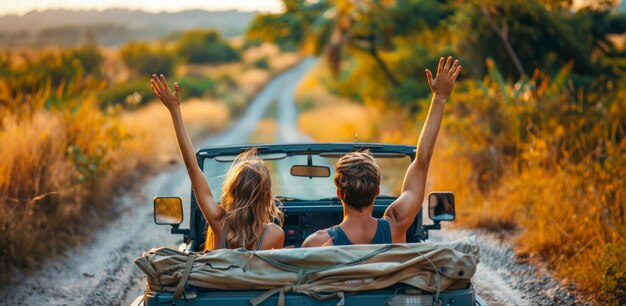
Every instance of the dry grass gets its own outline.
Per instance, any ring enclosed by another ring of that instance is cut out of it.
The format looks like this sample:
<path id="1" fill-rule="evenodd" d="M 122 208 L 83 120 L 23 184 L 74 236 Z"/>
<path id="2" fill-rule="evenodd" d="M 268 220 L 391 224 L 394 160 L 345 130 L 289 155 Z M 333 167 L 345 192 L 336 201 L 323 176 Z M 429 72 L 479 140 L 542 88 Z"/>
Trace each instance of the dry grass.
<path id="1" fill-rule="evenodd" d="M 100 49 L 104 58 L 104 62 L 102 66 L 102 72 L 106 78 L 110 83 L 117 83 L 129 80 L 130 76 L 130 71 L 124 64 L 119 55 L 119 48 L 101 47 Z"/>
<path id="2" fill-rule="evenodd" d="M 472 182 L 475 176 L 475 173 L 470 162 L 460 154 L 456 154 L 456 150 L 447 135 L 446 131 L 442 130 L 439 135 L 429 170 L 429 181 L 431 190 L 446 190 L 453 191 L 457 200 L 455 204 L 459 223 L 463 223 L 478 227 L 478 223 L 485 218 L 495 223 L 509 223 L 511 219 L 504 216 L 501 211 L 492 208 L 492 204 L 486 201 L 476 186 L 467 182 Z M 467 208 L 469 202 L 477 206 L 477 210 L 483 211 L 482 217 L 476 219 L 474 213 Z M 475 220 L 473 225 L 469 220 Z"/>
<path id="3" fill-rule="evenodd" d="M 99 111 L 90 100 L 85 100 L 74 112 L 37 110 L 27 117 L 4 113 L 0 138 L 3 144 L 0 148 L 0 220 L 0 228 L 3 234 L 0 238 L 0 258 L 2 272 L 17 267 L 31 266 L 35 260 L 43 256 L 53 256 L 68 245 L 80 240 L 79 232 L 72 225 L 78 224 L 86 212 L 93 211 L 108 205 L 106 201 L 100 201 L 113 187 L 102 182 L 111 182 L 105 178 L 117 174 L 108 171 L 115 162 L 115 155 L 124 136 L 118 122 L 110 116 Z M 0 282 L 5 281 L 3 273 Z"/>
<path id="4" fill-rule="evenodd" d="M 181 75 L 188 75 L 198 77 L 204 77 L 208 76 L 215 79 L 225 78 L 232 80 L 237 88 L 237 91 L 245 95 L 246 100 L 258 93 L 272 77 L 293 66 L 299 62 L 300 58 L 298 55 L 290 53 L 273 56 L 269 61 L 270 69 L 253 68 L 250 63 L 236 63 L 217 65 L 185 65 L 178 68 L 177 73 Z"/>
<path id="5" fill-rule="evenodd" d="M 120 114 L 121 110 L 110 109 L 106 112 L 99 111 L 93 100 L 83 100 L 74 111 L 40 109 L 27 116 L 4 114 L 0 134 L 0 157 L 0 232 L 0 272 L 0 283 L 5 282 L 12 269 L 32 266 L 43 257 L 53 257 L 68 246 L 78 243 L 86 230 L 84 216 L 105 213 L 112 208 L 112 196 L 117 188 L 126 185 L 138 168 L 156 168 L 177 158 L 179 154 L 167 112 L 160 104 L 153 103 L 135 112 Z M 229 119 L 229 112 L 224 103 L 215 101 L 193 100 L 183 104 L 183 113 L 191 135 L 196 140 L 225 128 Z"/>
<path id="6" fill-rule="evenodd" d="M 348 99 L 340 97 L 329 92 L 323 85 L 323 79 L 331 77 L 325 65 L 320 64 L 307 75 L 296 90 L 296 104 L 300 111 L 298 122 L 300 129 L 306 134 L 318 141 L 337 141 L 348 142 L 355 141 L 355 135 L 358 140 L 363 142 L 374 141 L 392 143 L 414 143 L 417 138 L 416 124 L 411 122 L 408 113 L 399 108 L 387 105 L 382 101 L 368 101 L 366 105 L 355 103 Z"/>
<path id="7" fill-rule="evenodd" d="M 280 55 L 281 53 L 279 49 L 276 45 L 269 43 L 263 43 L 256 47 L 250 48 L 245 51 L 243 55 L 243 61 L 246 63 L 252 63 L 260 59 L 275 57 Z"/>
<path id="8" fill-rule="evenodd" d="M 279 49 L 276 45 L 268 43 L 264 43 L 259 46 L 246 49 L 243 53 L 241 62 L 228 63 L 216 65 L 212 64 L 198 65 L 199 64 L 178 66 L 177 75 L 188 75 L 200 77 L 207 76 L 215 79 L 224 78 L 229 78 L 241 85 L 247 86 L 244 81 L 252 81 L 253 85 L 248 86 L 254 90 L 248 93 L 255 94 L 260 88 L 259 84 L 264 84 L 272 77 L 297 64 L 300 60 L 301 56 L 295 52 L 281 53 Z M 264 59 L 268 60 L 269 65 L 269 69 L 259 69 L 253 67 L 255 62 Z M 249 74 L 242 80 L 240 79 L 243 74 Z"/>
<path id="9" fill-rule="evenodd" d="M 275 75 L 295 65 L 300 61 L 301 57 L 297 52 L 281 52 L 279 48 L 275 45 L 270 43 L 263 43 L 260 45 L 246 50 L 243 55 L 243 62 L 249 65 L 259 60 L 267 59 L 269 62 L 270 74 Z"/>
<path id="10" fill-rule="evenodd" d="M 331 105 L 317 108 L 303 112 L 299 117 L 298 122 L 300 129 L 306 134 L 318 141 L 341 142 L 348 142 L 355 141 L 355 136 L 360 141 L 372 141 L 374 134 L 374 127 L 371 123 L 376 122 L 378 117 L 376 112 L 357 104 L 343 104 L 339 105 Z"/>
<path id="11" fill-rule="evenodd" d="M 626 34 L 624 33 L 620 34 L 613 34 L 608 36 L 609 40 L 614 44 L 615 44 L 616 48 L 622 50 L 625 48 L 626 48 Z"/>
<path id="12" fill-rule="evenodd" d="M 444 120 L 444 141 L 436 152 L 431 174 L 435 175 L 437 188 L 454 190 L 459 200 L 460 223 L 466 226 L 484 228 L 510 234 L 515 237 L 517 254 L 549 267 L 567 284 L 574 284 L 582 291 L 590 293 L 607 304 L 626 304 L 626 266 L 623 255 L 626 250 L 626 212 L 624 208 L 626 197 L 623 188 L 626 184 L 626 141 L 623 137 L 623 124 L 626 113 L 625 91 L 616 91 L 612 102 L 605 97 L 597 106 L 605 107 L 606 111 L 596 113 L 597 107 L 578 108 L 577 116 L 563 117 L 563 109 L 579 102 L 570 98 L 566 92 L 544 80 L 539 84 L 544 88 L 552 88 L 549 95 L 539 91 L 537 97 L 515 102 L 516 106 L 506 105 L 498 95 L 469 88 L 455 96 L 457 100 L 451 104 Z M 593 105 L 600 100 L 591 94 L 586 103 Z M 486 125 L 484 118 L 490 118 Z"/>
<path id="13" fill-rule="evenodd" d="M 34 115 L 32 122 L 17 122 L 15 118 L 4 117 L 4 128 L 0 133 L 0 139 L 3 143 L 0 152 L 3 157 L 0 161 L 0 193 L 1 197 L 0 222 L 0 230 L 3 234 L 0 238 L 0 269 L 9 272 L 15 267 L 30 266 L 35 262 L 23 254 L 48 251 L 53 255 L 57 248 L 53 246 L 48 250 L 45 241 L 56 227 L 51 221 L 61 220 L 66 221 L 75 217 L 74 211 L 81 209 L 76 205 L 84 196 L 84 190 L 77 190 L 74 177 L 76 173 L 73 164 L 65 158 L 66 138 L 61 119 L 46 113 Z M 0 284 L 7 282 L 6 275 L 0 275 Z M 61 199 L 70 203 L 64 206 L 58 205 Z M 69 194 L 74 195 L 68 199 Z M 45 215 L 41 210 L 46 210 Z"/>
<path id="14" fill-rule="evenodd" d="M 169 113 L 160 102 L 155 101 L 136 111 L 124 113 L 121 119 L 131 138 L 124 144 L 125 151 L 128 156 L 123 159 L 136 159 L 135 164 L 144 167 L 151 167 L 178 160 L 180 155 L 173 130 Z M 192 140 L 198 141 L 227 127 L 230 119 L 229 109 L 222 101 L 193 99 L 181 104 L 185 124 Z"/>
<path id="15" fill-rule="evenodd" d="M 374 124 L 371 122 L 378 122 L 376 112 L 370 110 L 364 106 L 354 103 L 347 99 L 330 94 L 322 85 L 318 80 L 324 72 L 324 68 L 318 66 L 311 71 L 303 80 L 296 90 L 296 96 L 295 98 L 297 106 L 300 110 L 298 121 L 299 128 L 306 134 L 318 141 L 334 141 L 349 142 L 354 141 L 356 136 L 361 141 L 368 141 L 372 139 L 374 132 Z"/>
<path id="16" fill-rule="evenodd" d="M 272 77 L 269 71 L 261 69 L 249 69 L 242 72 L 238 76 L 235 81 L 239 89 L 246 93 L 250 94 L 254 94 L 260 91 L 262 88 Z"/>
<path id="17" fill-rule="evenodd" d="M 484 195 L 473 183 L 475 175 L 469 159 L 444 148 L 435 153 L 431 174 L 435 182 L 434 189 L 453 190 L 457 199 L 458 220 L 465 226 L 476 227 L 512 234 L 515 238 L 517 254 L 524 258 L 530 257 L 537 264 L 546 265 L 557 272 L 564 283 L 573 283 L 586 292 L 607 297 L 602 291 L 609 288 L 617 296 L 624 293 L 625 268 L 620 268 L 626 243 L 620 233 L 623 229 L 623 205 L 626 201 L 626 193 L 622 190 L 626 183 L 626 170 L 618 168 L 602 169 L 589 160 L 579 164 L 564 164 L 553 167 L 531 167 L 519 173 L 507 172 L 497 188 Z M 622 165 L 626 162 L 624 155 L 613 155 L 615 165 Z M 622 290 L 620 294 L 614 290 Z"/>
<path id="18" fill-rule="evenodd" d="M 301 59 L 300 55 L 296 53 L 282 53 L 279 55 L 271 56 L 269 64 L 272 75 L 276 75 L 283 71 L 287 70 L 298 63 Z"/>
<path id="19" fill-rule="evenodd" d="M 188 75 L 198 77 L 202 77 L 209 76 L 213 78 L 219 78 L 236 76 L 239 73 L 244 70 L 244 65 L 239 62 L 234 62 L 236 63 L 231 63 L 215 65 L 205 64 L 195 64 L 181 65 L 176 69 L 177 75 Z"/>
<path id="20" fill-rule="evenodd" d="M 206 77 L 217 81 L 216 96 L 224 100 L 228 104 L 233 116 L 238 116 L 246 107 L 249 102 L 274 76 L 290 68 L 298 63 L 302 57 L 296 53 L 281 53 L 277 46 L 265 42 L 259 46 L 246 49 L 243 53 L 243 58 L 241 62 L 213 65 L 182 65 L 178 67 L 177 74 L 199 78 Z M 258 68 L 255 63 L 258 60 L 267 60 L 267 68 Z"/>
<path id="21" fill-rule="evenodd" d="M 457 199 L 458 225 L 481 228 L 506 234 L 514 241 L 517 254 L 554 271 L 564 284 L 575 284 L 580 291 L 590 293 L 607 304 L 623 304 L 626 296 L 626 265 L 622 264 L 626 248 L 623 204 L 626 200 L 623 188 L 626 184 L 626 169 L 620 165 L 626 164 L 626 140 L 619 143 L 600 141 L 601 145 L 583 155 L 582 161 L 571 157 L 578 153 L 570 151 L 563 145 L 572 139 L 584 144 L 585 138 L 578 131 L 564 132 L 562 127 L 526 132 L 525 139 L 516 138 L 517 131 L 515 110 L 490 102 L 491 96 L 481 98 L 472 96 L 476 91 L 464 94 L 461 102 L 452 104 L 444 120 L 444 126 L 433 160 L 430 173 L 435 189 L 454 191 Z M 606 130 L 617 130 L 615 123 L 622 121 L 613 116 L 623 116 L 624 101 L 614 103 L 604 117 L 606 121 L 593 124 L 598 133 L 590 139 L 601 139 L 610 133 L 604 134 L 604 126 L 612 126 Z M 489 120 L 499 128 L 492 134 L 479 126 L 490 110 Z M 546 124 L 557 121 L 552 117 L 555 112 L 549 112 L 541 123 Z M 510 149 L 507 155 L 503 149 L 505 141 L 516 144 L 515 150 Z M 471 109 L 479 111 L 458 113 L 459 109 Z M 543 106 L 554 101 L 544 99 Z"/>

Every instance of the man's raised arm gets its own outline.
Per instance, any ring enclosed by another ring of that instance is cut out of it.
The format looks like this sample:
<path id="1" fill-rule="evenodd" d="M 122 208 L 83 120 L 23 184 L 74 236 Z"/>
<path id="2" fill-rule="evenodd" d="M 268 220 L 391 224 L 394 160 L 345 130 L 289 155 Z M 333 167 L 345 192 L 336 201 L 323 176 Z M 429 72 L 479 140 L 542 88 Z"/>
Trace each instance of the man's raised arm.
<path id="1" fill-rule="evenodd" d="M 461 69 L 458 60 L 453 61 L 452 57 L 448 57 L 444 65 L 444 58 L 441 56 L 436 75 L 434 79 L 430 70 L 426 69 L 426 77 L 433 96 L 428 115 L 418 141 L 416 158 L 409 167 L 406 173 L 401 194 L 398 199 L 387 208 L 385 216 L 390 222 L 393 238 L 393 242 L 404 242 L 406 232 L 421 208 L 424 197 L 426 181 L 429 165 L 433 152 L 436 140 L 442 120 L 446 101 L 451 93 L 456 79 Z"/>

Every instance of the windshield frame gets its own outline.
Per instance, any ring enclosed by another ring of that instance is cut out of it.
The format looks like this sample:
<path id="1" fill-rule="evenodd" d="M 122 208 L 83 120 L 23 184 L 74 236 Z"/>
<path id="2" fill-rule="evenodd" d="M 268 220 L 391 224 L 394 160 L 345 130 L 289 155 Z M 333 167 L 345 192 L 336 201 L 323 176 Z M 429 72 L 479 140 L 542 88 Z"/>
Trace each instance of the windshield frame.
<path id="1" fill-rule="evenodd" d="M 371 143 L 360 143 L 288 143 L 266 144 L 253 144 L 222 146 L 216 146 L 203 148 L 197 151 L 196 156 L 200 169 L 204 169 L 204 164 L 207 159 L 215 158 L 219 156 L 236 155 L 247 150 L 255 148 L 259 154 L 263 154 L 284 153 L 288 156 L 295 155 L 320 155 L 324 153 L 344 154 L 357 151 L 369 150 L 374 156 L 387 154 L 394 155 L 400 154 L 410 157 L 411 162 L 415 160 L 416 152 L 416 147 L 411 145 Z M 205 230 L 205 223 L 195 197 L 195 195 L 191 189 L 190 216 L 190 239 L 202 239 L 202 234 Z M 327 201 L 305 201 L 317 205 L 342 205 L 335 200 L 330 199 Z M 390 199 L 385 198 L 382 200 L 387 206 Z M 292 204 L 304 204 L 300 200 Z"/>
<path id="2" fill-rule="evenodd" d="M 303 144 L 292 144 L 246 145 L 207 148 L 199 151 L 197 155 L 200 167 L 212 189 L 217 202 L 219 202 L 224 176 L 238 154 L 253 147 L 258 152 L 257 156 L 266 161 L 271 170 L 274 189 L 277 199 L 283 202 L 296 200 L 305 201 L 335 201 L 335 188 L 332 178 L 334 174 L 334 165 L 340 157 L 351 152 L 368 150 L 379 163 L 384 176 L 391 172 L 397 174 L 388 176 L 384 181 L 388 183 L 391 177 L 391 185 L 386 185 L 385 191 L 381 190 L 381 195 L 398 195 L 398 175 L 397 170 L 401 169 L 403 179 L 405 170 L 414 159 L 415 148 L 410 146 L 361 143 L 317 143 Z M 329 176 L 316 178 L 308 177 L 318 181 L 317 188 L 312 189 L 304 186 L 312 186 L 301 178 L 285 175 L 289 170 L 284 167 L 305 166 L 323 166 L 331 171 Z M 400 168 L 393 166 L 396 160 L 400 162 Z M 392 163 L 391 169 L 388 163 L 384 160 L 388 160 Z M 388 172 L 386 168 L 397 171 Z"/>
<path id="3" fill-rule="evenodd" d="M 232 155 L 236 155 L 244 151 L 254 148 L 261 154 L 281 153 L 292 154 L 307 154 L 308 151 L 311 154 L 338 153 L 345 153 L 357 151 L 368 150 L 374 154 L 388 154 L 395 153 L 410 156 L 412 161 L 415 159 L 416 147 L 411 145 L 371 143 L 358 143 L 287 143 L 265 144 L 251 144 L 207 147 L 199 150 L 196 155 L 199 163 L 205 158 L 214 158 L 218 156 Z"/>

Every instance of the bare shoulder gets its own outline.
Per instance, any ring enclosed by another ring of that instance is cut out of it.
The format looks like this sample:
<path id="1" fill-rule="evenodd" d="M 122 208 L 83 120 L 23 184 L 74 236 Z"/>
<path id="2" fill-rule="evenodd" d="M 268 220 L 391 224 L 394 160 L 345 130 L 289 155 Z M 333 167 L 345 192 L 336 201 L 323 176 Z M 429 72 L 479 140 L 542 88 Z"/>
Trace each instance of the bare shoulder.
<path id="1" fill-rule="evenodd" d="M 261 249 L 275 249 L 283 247 L 285 235 L 281 227 L 274 223 L 270 223 L 266 230 L 265 236 L 262 243 Z"/>
<path id="2" fill-rule="evenodd" d="M 329 245 L 332 245 L 332 239 L 326 230 L 318 230 L 318 231 L 308 236 L 305 240 L 302 245 L 302 247 L 317 247 Z"/>
<path id="3" fill-rule="evenodd" d="M 270 223 L 267 230 L 267 235 L 278 237 L 284 237 L 284 232 L 282 228 L 278 225 L 274 223 Z"/>

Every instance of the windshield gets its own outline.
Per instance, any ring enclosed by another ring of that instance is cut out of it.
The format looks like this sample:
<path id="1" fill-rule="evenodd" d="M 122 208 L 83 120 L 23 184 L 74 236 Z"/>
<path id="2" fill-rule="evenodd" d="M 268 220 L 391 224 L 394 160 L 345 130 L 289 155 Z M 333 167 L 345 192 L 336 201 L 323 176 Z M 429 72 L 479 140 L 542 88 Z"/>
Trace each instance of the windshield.
<path id="1" fill-rule="evenodd" d="M 284 201 L 288 201 L 292 199 L 305 200 L 315 200 L 336 198 L 336 190 L 333 179 L 335 172 L 334 166 L 340 156 L 300 155 L 287 156 L 283 155 L 270 157 L 264 160 L 270 170 L 272 177 L 273 190 L 276 197 Z M 379 166 L 382 174 L 381 179 L 381 196 L 398 196 L 400 192 L 405 173 L 411 162 L 410 156 L 405 155 L 395 155 L 391 156 L 374 156 Z M 216 159 L 204 159 L 203 170 L 216 200 L 220 201 L 223 183 L 234 157 L 220 157 Z M 308 165 L 328 167 L 331 175 L 323 177 L 317 177 L 295 176 L 291 174 L 293 165 L 304 166 Z"/>

